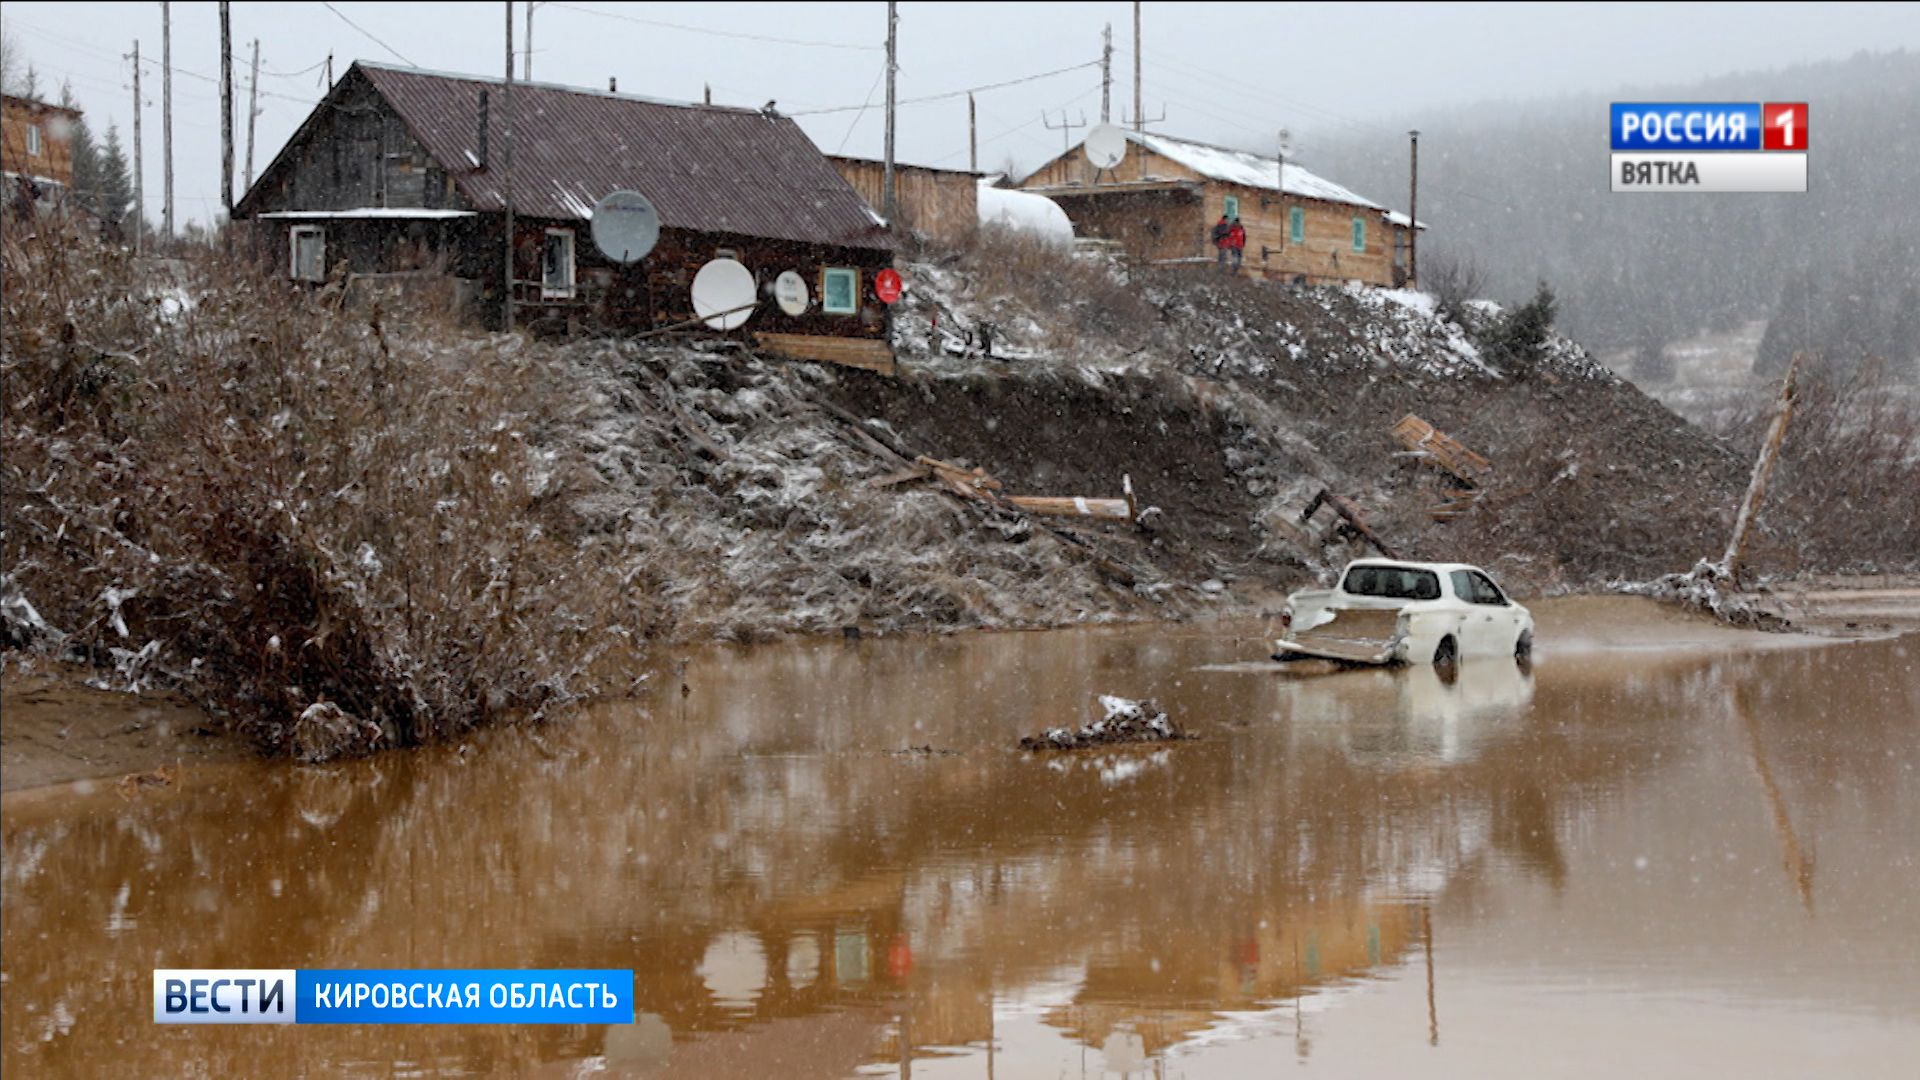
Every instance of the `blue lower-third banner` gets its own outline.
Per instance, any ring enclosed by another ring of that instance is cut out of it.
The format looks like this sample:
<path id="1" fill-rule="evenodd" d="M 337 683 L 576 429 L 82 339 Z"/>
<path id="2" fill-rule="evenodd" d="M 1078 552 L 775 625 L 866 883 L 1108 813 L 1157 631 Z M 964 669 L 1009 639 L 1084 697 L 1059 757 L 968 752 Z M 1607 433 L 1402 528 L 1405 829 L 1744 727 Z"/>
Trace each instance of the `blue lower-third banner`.
<path id="1" fill-rule="evenodd" d="M 631 1024 L 634 1019 L 632 970 L 604 969 L 293 970 L 289 969 L 157 969 L 154 973 L 154 1018 L 157 1023 L 214 1024 L 298 1023 L 305 1024 L 430 1024 L 463 1023 L 518 1024 Z"/>

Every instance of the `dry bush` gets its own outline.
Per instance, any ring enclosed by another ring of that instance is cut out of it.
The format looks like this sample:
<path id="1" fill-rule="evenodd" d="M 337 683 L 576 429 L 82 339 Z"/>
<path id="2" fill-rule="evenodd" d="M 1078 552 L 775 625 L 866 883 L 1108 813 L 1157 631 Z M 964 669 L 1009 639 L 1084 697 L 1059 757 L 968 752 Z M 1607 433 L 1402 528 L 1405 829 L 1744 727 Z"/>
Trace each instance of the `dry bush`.
<path id="1" fill-rule="evenodd" d="M 216 259 L 148 265 L 43 223 L 40 233 L 6 237 L 4 461 L 6 593 L 36 608 L 49 646 L 117 666 L 129 683 L 160 674 L 270 750 L 313 759 L 447 737 L 499 715 L 538 715 L 552 704 L 603 689 L 659 623 L 651 588 L 613 541 L 581 533 L 567 497 L 592 478 L 578 460 L 542 441 L 572 404 L 567 385 L 510 339 L 477 337 L 341 301 L 338 283 L 314 295 Z"/>
<path id="2" fill-rule="evenodd" d="M 1427 259 L 1420 284 L 1435 296 L 1438 310 L 1443 316 L 1460 325 L 1467 325 L 1468 302 L 1486 296 L 1486 275 L 1480 266 L 1470 258 L 1438 251 Z"/>
<path id="3" fill-rule="evenodd" d="M 1901 394 L 1883 364 L 1874 361 L 1845 374 L 1822 368 L 1802 369 L 1794 412 L 1759 521 L 1764 535 L 1754 554 L 1770 569 L 1789 571 L 1872 571 L 1912 569 L 1920 560 L 1920 409 L 1911 396 Z M 1729 434 L 1742 449 L 1755 453 L 1775 410 L 1773 394 L 1756 399 L 1729 427 Z"/>
<path id="4" fill-rule="evenodd" d="M 1069 249 L 1017 231 L 997 227 L 980 229 L 959 252 L 970 273 L 976 295 L 1009 299 L 1025 310 L 1051 314 L 1045 325 L 1057 348 L 1071 350 L 1079 337 L 1145 341 L 1156 331 L 1160 313 L 1136 285 L 1105 256 L 1077 256 Z"/>

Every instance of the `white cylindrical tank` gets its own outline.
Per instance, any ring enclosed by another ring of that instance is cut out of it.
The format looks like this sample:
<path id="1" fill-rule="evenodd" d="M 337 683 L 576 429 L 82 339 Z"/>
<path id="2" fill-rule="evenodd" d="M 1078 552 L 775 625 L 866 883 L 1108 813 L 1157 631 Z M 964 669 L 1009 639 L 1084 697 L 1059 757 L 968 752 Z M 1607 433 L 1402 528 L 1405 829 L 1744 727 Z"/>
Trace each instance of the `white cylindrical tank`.
<path id="1" fill-rule="evenodd" d="M 1071 245 L 1074 239 L 1073 226 L 1065 211 L 1050 199 L 1034 193 L 998 188 L 983 180 L 978 188 L 978 218 L 982 228 L 998 227 L 1030 235 L 1064 246 Z"/>

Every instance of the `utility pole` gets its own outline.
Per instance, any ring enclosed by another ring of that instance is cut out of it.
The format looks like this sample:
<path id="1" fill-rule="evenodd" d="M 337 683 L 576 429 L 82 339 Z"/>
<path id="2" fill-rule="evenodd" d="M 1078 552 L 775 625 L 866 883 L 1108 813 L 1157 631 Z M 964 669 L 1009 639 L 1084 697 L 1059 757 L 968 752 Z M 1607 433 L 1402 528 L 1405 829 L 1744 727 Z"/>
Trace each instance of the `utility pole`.
<path id="1" fill-rule="evenodd" d="M 886 52 L 886 104 L 883 175 L 883 215 L 891 227 L 896 215 L 895 151 L 897 47 L 897 2 L 889 0 L 887 7 L 888 25 Z"/>
<path id="2" fill-rule="evenodd" d="M 174 235 L 173 159 L 171 94 L 172 78 L 170 41 L 170 2 L 162 0 L 163 30 L 163 182 L 164 190 L 163 213 L 163 227 L 165 242 L 170 245 Z"/>
<path id="3" fill-rule="evenodd" d="M 230 4 L 225 0 L 221 0 L 218 6 L 220 30 L 221 67 L 222 143 L 222 204 L 230 220 L 233 203 L 233 170 L 234 158 L 233 141 L 232 62 L 230 24 Z"/>
<path id="4" fill-rule="evenodd" d="M 1112 39 L 1111 24 L 1107 23 L 1103 31 L 1102 68 L 1102 96 L 1101 121 L 1103 125 L 1110 121 L 1111 99 L 1111 84 Z"/>
<path id="5" fill-rule="evenodd" d="M 976 114 L 974 95 L 970 92 L 968 96 L 969 120 L 969 170 L 977 174 L 978 170 L 977 112 Z"/>
<path id="6" fill-rule="evenodd" d="M 1141 0 L 1134 0 L 1133 7 L 1134 69 L 1134 127 L 1137 132 L 1144 131 L 1144 116 L 1142 83 Z"/>
<path id="7" fill-rule="evenodd" d="M 143 103 L 141 95 L 140 70 L 141 66 L 139 42 L 136 37 L 132 49 L 134 106 L 133 119 L 133 137 L 135 204 L 135 254 L 140 255 L 144 245 L 144 193 L 142 147 L 142 121 Z"/>
<path id="8" fill-rule="evenodd" d="M 1805 357 L 1804 352 L 1795 352 L 1782 382 L 1776 410 L 1750 479 L 1750 484 L 1737 513 L 1734 530 L 1719 566 L 1727 581 L 1736 589 L 1740 588 L 1741 574 L 1749 533 L 1764 500 L 1765 492 L 1797 400 L 1797 373 Z"/>
<path id="9" fill-rule="evenodd" d="M 526 26 L 523 74 L 524 81 L 532 82 L 531 64 L 533 52 L 533 17 L 535 9 L 542 4 L 536 0 L 528 0 L 525 22 Z"/>
<path id="10" fill-rule="evenodd" d="M 1408 246 L 1409 255 L 1408 264 L 1408 288 L 1417 288 L 1418 281 L 1417 262 L 1417 239 L 1419 227 L 1417 214 L 1418 140 L 1419 133 L 1417 129 L 1410 131 L 1410 184 Z"/>
<path id="11" fill-rule="evenodd" d="M 1279 131 L 1276 158 L 1276 189 L 1279 194 L 1282 205 L 1284 205 L 1285 194 L 1284 175 L 1285 161 L 1289 147 L 1290 134 L 1289 130 L 1284 128 Z"/>
<path id="12" fill-rule="evenodd" d="M 507 0 L 505 7 L 505 72 L 502 100 L 502 148 L 501 152 L 505 242 L 504 257 L 504 329 L 510 335 L 514 330 L 514 268 L 515 256 L 511 159 L 513 62 L 513 1 Z"/>
<path id="13" fill-rule="evenodd" d="M 249 100 L 249 117 L 247 131 L 247 145 L 243 189 L 250 191 L 253 180 L 254 152 L 256 121 L 259 111 L 257 105 L 257 84 L 259 69 L 259 42 L 257 38 L 253 40 Z"/>

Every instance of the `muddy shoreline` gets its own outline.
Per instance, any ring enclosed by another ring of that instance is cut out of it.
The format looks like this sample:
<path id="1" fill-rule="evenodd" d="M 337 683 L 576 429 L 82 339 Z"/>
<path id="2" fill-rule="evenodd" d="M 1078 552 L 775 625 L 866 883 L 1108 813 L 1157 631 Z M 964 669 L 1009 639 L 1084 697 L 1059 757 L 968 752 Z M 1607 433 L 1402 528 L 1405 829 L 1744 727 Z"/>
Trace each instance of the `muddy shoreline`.
<path id="1" fill-rule="evenodd" d="M 83 782 L 106 782 L 131 795 L 139 789 L 174 785 L 186 770 L 253 760 L 259 756 L 251 745 L 180 695 L 159 691 L 129 694 L 89 686 L 100 674 L 77 665 L 9 657 L 0 688 L 0 793 L 8 797 Z M 1772 609 L 1794 621 L 1795 631 L 1776 634 L 1730 628 L 1706 617 L 1642 598 L 1587 594 L 1527 600 L 1539 621 L 1542 647 L 1697 649 L 1736 651 L 1813 646 L 1920 631 L 1920 580 L 1901 575 L 1857 579 L 1825 575 L 1779 585 L 1770 595 Z M 1128 624 L 1157 623 L 1188 633 L 1212 629 L 1222 635 L 1263 639 L 1263 609 L 1284 599 L 1259 608 L 1239 607 L 1191 620 L 1128 620 Z M 716 647 L 719 639 L 680 643 L 671 654 Z M 960 631 L 960 637 L 999 632 L 1042 632 L 1067 626 L 1040 629 Z M 1264 662 L 1264 648 L 1249 647 L 1249 663 Z M 1654 625 L 1662 632 L 1648 639 L 1642 631 Z M 663 660 L 656 678 L 663 679 L 671 664 Z"/>

